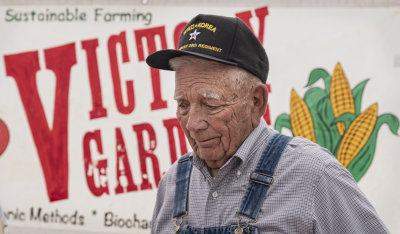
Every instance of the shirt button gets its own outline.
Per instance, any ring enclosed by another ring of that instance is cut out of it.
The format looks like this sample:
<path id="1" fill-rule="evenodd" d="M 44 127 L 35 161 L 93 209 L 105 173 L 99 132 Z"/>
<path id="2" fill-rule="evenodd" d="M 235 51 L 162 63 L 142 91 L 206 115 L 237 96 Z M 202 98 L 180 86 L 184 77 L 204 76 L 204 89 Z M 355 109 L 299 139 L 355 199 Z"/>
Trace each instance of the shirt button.
<path id="1" fill-rule="evenodd" d="M 214 191 L 212 194 L 212 195 L 214 198 L 218 197 L 218 195 L 217 191 Z"/>
<path id="2" fill-rule="evenodd" d="M 241 171 L 239 169 L 236 174 L 238 176 L 240 176 L 241 175 Z"/>

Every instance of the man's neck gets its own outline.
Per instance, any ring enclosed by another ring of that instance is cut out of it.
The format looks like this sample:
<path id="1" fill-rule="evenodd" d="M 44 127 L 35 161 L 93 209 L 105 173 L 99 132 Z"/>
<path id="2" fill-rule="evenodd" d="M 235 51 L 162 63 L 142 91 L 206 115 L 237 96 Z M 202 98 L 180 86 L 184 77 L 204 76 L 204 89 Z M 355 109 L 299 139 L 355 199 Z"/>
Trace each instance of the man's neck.
<path id="1" fill-rule="evenodd" d="M 217 175 L 220 168 L 209 168 L 209 171 L 212 177 L 215 178 Z"/>

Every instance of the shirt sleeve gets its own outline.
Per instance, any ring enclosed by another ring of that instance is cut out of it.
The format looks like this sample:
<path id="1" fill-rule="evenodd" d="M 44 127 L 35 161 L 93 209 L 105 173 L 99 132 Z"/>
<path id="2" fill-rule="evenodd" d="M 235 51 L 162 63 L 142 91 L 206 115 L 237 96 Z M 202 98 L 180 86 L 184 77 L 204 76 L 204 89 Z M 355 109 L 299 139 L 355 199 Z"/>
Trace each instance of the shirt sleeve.
<path id="1" fill-rule="evenodd" d="M 165 233 L 169 233 L 174 230 L 173 227 L 173 223 L 172 219 L 173 211 L 174 200 L 175 188 L 176 168 L 177 162 L 170 167 L 170 168 L 164 176 L 162 177 L 158 187 L 157 196 L 152 218 L 151 227 L 151 234 Z"/>
<path id="2" fill-rule="evenodd" d="M 157 191 L 157 195 L 156 202 L 153 212 L 152 218 L 151 233 L 156 233 L 157 227 L 159 223 L 159 217 L 161 214 L 160 210 L 161 210 L 164 199 L 165 189 L 165 177 L 162 177 Z"/>
<path id="3" fill-rule="evenodd" d="M 390 233 L 387 229 L 373 207 L 359 188 L 349 171 L 342 166 L 339 162 L 331 161 L 326 166 L 322 173 L 315 190 L 314 210 L 314 233 Z"/>

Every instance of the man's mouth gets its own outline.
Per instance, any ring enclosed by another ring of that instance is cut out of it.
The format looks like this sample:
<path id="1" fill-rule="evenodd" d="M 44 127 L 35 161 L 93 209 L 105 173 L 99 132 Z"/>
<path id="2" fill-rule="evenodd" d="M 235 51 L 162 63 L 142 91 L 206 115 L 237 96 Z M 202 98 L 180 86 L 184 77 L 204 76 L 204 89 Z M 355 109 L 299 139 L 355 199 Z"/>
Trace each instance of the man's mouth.
<path id="1" fill-rule="evenodd" d="M 199 140 L 195 140 L 198 147 L 205 148 L 215 146 L 215 144 L 219 143 L 219 137 L 213 137 L 211 138 Z"/>

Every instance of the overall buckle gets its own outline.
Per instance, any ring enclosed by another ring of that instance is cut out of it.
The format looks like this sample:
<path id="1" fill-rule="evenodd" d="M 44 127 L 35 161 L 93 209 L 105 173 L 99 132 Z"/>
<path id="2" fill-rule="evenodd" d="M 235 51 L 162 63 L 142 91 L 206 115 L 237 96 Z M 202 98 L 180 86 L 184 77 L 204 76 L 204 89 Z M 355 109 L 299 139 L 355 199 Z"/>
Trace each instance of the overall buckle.
<path id="1" fill-rule="evenodd" d="M 175 218 L 172 219 L 172 220 L 174 224 L 174 232 L 176 233 L 180 231 L 181 225 L 183 221 L 183 217 L 187 215 L 188 214 L 187 210 L 186 213 L 179 217 Z M 179 220 L 179 224 L 177 224 L 178 218 Z"/>
<path id="2" fill-rule="evenodd" d="M 235 234 L 243 234 L 244 230 L 248 227 L 250 223 L 256 223 L 258 220 L 258 218 L 254 219 L 256 220 L 251 220 L 247 221 L 245 226 L 243 227 L 240 226 L 240 223 L 242 219 L 242 216 L 241 218 L 239 214 L 237 211 L 235 215 L 238 219 L 237 224 L 238 227 L 235 230 Z"/>

